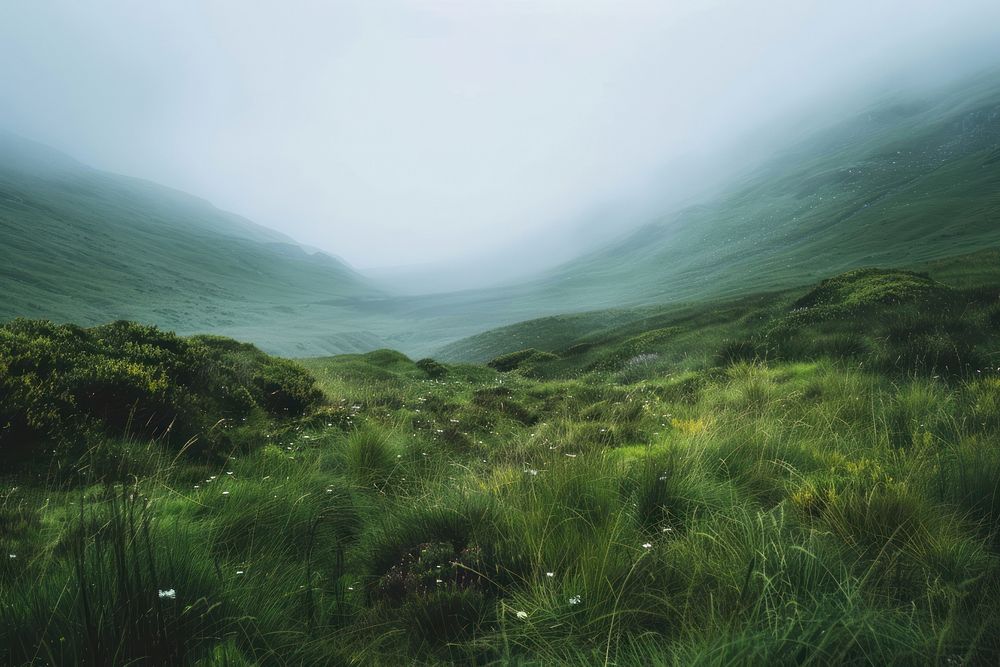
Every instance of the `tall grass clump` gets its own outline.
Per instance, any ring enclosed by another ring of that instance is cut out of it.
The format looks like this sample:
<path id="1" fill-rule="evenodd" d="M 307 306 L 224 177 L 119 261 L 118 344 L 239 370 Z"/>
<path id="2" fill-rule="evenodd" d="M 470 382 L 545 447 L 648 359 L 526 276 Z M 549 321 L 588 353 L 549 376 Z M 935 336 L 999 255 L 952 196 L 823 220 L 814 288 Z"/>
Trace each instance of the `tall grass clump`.
<path id="1" fill-rule="evenodd" d="M 45 660 L 58 664 L 122 664 L 140 660 L 155 664 L 176 664 L 197 655 L 221 630 L 228 606 L 208 553 L 204 550 L 204 535 L 179 523 L 157 519 L 153 501 L 136 487 L 107 488 L 80 497 L 75 515 L 67 516 L 68 527 L 51 553 L 41 554 L 3 583 L 4 610 L 3 641 L 7 664 L 22 664 Z"/>
<path id="2" fill-rule="evenodd" d="M 345 459 L 348 473 L 357 484 L 365 487 L 383 489 L 400 465 L 401 450 L 396 444 L 392 433 L 376 426 L 366 425 L 351 432 L 347 437 L 345 448 Z"/>

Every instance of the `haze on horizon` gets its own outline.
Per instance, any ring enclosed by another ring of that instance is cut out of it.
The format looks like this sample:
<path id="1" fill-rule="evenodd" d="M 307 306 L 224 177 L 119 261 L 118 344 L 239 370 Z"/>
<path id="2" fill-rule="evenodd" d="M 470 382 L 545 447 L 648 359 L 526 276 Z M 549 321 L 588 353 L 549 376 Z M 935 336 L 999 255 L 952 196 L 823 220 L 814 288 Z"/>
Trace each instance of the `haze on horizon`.
<path id="1" fill-rule="evenodd" d="M 183 0 L 165 3 L 44 1 L 0 6 L 0 128 L 52 145 L 95 167 L 145 178 L 189 192 L 366 269 L 414 265 L 452 266 L 445 283 L 462 287 L 507 278 L 570 258 L 708 187 L 783 141 L 774 131 L 786 118 L 825 123 L 890 86 L 939 82 L 997 61 L 1000 6 L 995 0 L 802 2 L 698 0 L 678 2 L 594 0 L 479 1 L 353 0 L 289 4 Z"/>

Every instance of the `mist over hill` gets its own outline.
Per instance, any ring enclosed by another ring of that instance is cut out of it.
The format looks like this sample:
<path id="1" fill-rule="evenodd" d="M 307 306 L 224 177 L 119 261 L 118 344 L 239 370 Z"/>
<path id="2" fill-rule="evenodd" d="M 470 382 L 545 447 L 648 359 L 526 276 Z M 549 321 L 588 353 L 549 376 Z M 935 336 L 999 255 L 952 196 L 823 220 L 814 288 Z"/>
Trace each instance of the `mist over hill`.
<path id="1" fill-rule="evenodd" d="M 756 0 L 434 0 L 276 3 L 49 0 L 0 4 L 0 665 L 476 665 L 481 666 L 1000 665 L 1000 4 L 995 0 Z"/>
<path id="2" fill-rule="evenodd" d="M 607 247 L 545 273 L 541 278 L 512 290 L 523 300 L 545 305 L 550 314 L 654 304 L 680 303 L 801 285 L 835 273 L 862 266 L 905 266 L 1000 245 L 1000 78 L 995 71 L 914 96 L 894 96 L 874 102 L 867 111 L 818 132 L 736 180 L 723 193 L 694 206 L 667 214 Z M 445 357 L 465 358 L 462 344 L 440 350 Z M 503 347 L 518 349 L 513 337 Z"/>
<path id="3" fill-rule="evenodd" d="M 283 234 L 218 209 L 203 200 L 149 182 L 92 169 L 42 145 L 7 134 L 0 135 L 0 283 L 5 297 L 0 301 L 0 318 L 39 317 L 94 325 L 116 319 L 134 319 L 189 333 L 263 327 L 260 334 L 251 338 L 281 349 L 280 326 L 320 300 L 331 304 L 376 297 L 381 293 L 369 281 L 340 261 L 321 252 L 307 250 Z M 323 315 L 333 320 L 344 308 L 332 304 Z M 337 345 L 351 346 L 344 336 Z"/>
<path id="4" fill-rule="evenodd" d="M 202 200 L 148 182 L 91 169 L 52 149 L 5 134 L 0 160 L 0 256 L 0 318 L 39 317 L 90 324 L 128 318 L 189 333 L 214 332 L 246 338 L 272 352 L 300 356 L 393 347 L 418 356 L 438 350 L 447 358 L 463 358 L 463 346 L 441 347 L 492 328 L 546 315 L 683 302 L 802 285 L 857 266 L 905 266 L 1000 244 L 1000 79 L 994 71 L 947 86 L 873 101 L 866 111 L 835 123 L 748 169 L 697 204 L 669 212 L 595 251 L 539 273 L 531 280 L 441 294 L 397 293 L 325 253 L 305 248 L 286 236 L 216 208 Z"/>

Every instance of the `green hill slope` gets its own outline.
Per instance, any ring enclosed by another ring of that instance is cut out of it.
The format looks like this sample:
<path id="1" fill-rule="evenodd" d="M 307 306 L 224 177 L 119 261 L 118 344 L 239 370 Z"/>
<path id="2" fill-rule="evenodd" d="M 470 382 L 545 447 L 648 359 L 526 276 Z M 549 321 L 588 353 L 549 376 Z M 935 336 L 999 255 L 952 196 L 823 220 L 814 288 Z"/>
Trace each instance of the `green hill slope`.
<path id="1" fill-rule="evenodd" d="M 889 373 L 929 370 L 939 374 L 984 372 L 1000 367 L 997 332 L 1000 315 L 1000 250 L 993 249 L 899 269 L 856 269 L 809 286 L 685 304 L 602 311 L 536 319 L 479 334 L 450 347 L 465 358 L 535 377 L 572 377 L 593 372 L 631 382 L 637 378 L 711 367 L 742 360 L 798 361 L 827 356 L 850 359 Z"/>
<path id="2" fill-rule="evenodd" d="M 584 293 L 601 300 L 603 305 L 687 299 L 800 284 L 861 265 L 905 265 L 975 250 L 1000 242 L 1000 84 L 992 76 L 922 101 L 890 102 L 819 135 L 777 158 L 717 201 L 676 214 L 640 230 L 620 244 L 563 267 L 549 276 L 570 302 L 580 302 Z"/>
<path id="3" fill-rule="evenodd" d="M 616 245 L 562 266 L 521 289 L 522 298 L 551 308 L 550 313 L 682 303 L 787 288 L 810 283 L 829 275 L 864 266 L 904 267 L 1000 245 L 1000 84 L 996 77 L 985 77 L 922 99 L 881 103 L 871 111 L 829 129 L 777 157 L 713 201 L 681 211 L 639 229 Z M 549 320 L 523 328 L 507 329 L 446 346 L 437 352 L 443 358 L 481 360 L 528 346 L 547 346 L 542 329 L 567 330 L 567 321 Z M 571 330 L 598 329 L 606 314 L 571 315 Z"/>
<path id="4" fill-rule="evenodd" d="M 351 312 L 352 302 L 378 297 L 380 293 L 346 265 L 327 255 L 308 252 L 287 237 L 220 210 L 199 199 L 148 182 L 92 170 L 48 148 L 8 135 L 0 135 L 0 291 L 0 320 L 20 316 L 95 324 L 117 319 L 133 319 L 187 332 L 205 331 L 239 333 L 274 350 L 295 354 L 297 341 L 312 350 L 345 351 L 379 345 L 378 336 L 364 333 L 364 320 Z M 282 333 L 291 326 L 299 329 L 293 337 Z"/>
<path id="5" fill-rule="evenodd" d="M 204 200 L 149 182 L 92 169 L 51 148 L 0 132 L 0 313 L 0 322 L 22 316 L 93 326 L 119 319 L 134 320 L 187 334 L 214 333 L 252 341 L 268 352 L 296 357 L 359 352 L 390 346 L 418 356 L 442 344 L 508 322 L 527 319 L 543 312 L 546 304 L 500 289 L 404 298 L 384 293 L 333 256 L 305 250 L 288 237 L 212 206 Z"/>

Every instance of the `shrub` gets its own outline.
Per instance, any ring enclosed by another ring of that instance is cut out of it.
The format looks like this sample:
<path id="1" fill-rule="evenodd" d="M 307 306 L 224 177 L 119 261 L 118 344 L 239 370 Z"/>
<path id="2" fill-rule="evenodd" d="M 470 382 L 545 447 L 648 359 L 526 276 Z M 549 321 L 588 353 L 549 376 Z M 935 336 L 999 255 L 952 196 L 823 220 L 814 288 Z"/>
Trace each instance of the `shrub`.
<path id="1" fill-rule="evenodd" d="M 407 552 L 377 580 L 376 597 L 399 604 L 408 598 L 430 594 L 437 591 L 477 588 L 483 586 L 481 550 L 475 544 L 457 548 L 450 542 L 438 542 L 417 544 Z"/>
<path id="2" fill-rule="evenodd" d="M 323 398 L 310 374 L 291 362 L 270 357 L 253 346 L 209 335 L 186 339 L 154 327 L 128 322 L 117 322 L 89 329 L 43 321 L 15 320 L 0 327 L 0 458 L 10 461 L 55 450 L 58 455 L 78 455 L 93 436 L 163 438 L 180 447 L 193 437 L 201 438 L 201 451 L 210 451 L 227 442 L 223 430 L 211 428 L 221 420 L 243 421 L 257 410 L 274 417 L 297 416 L 318 405 Z"/>
<path id="3" fill-rule="evenodd" d="M 556 355 L 538 350 L 534 348 L 529 348 L 521 351 L 514 352 L 497 357 L 487 363 L 488 366 L 500 372 L 507 372 L 536 365 L 541 362 L 559 359 Z"/>
<path id="4" fill-rule="evenodd" d="M 448 372 L 447 368 L 432 358 L 425 358 L 417 361 L 416 366 L 430 377 L 430 378 L 435 379 L 445 376 Z"/>

